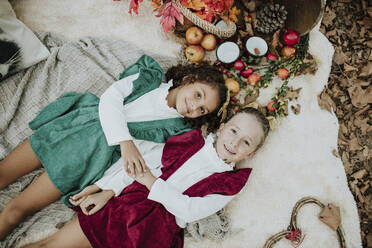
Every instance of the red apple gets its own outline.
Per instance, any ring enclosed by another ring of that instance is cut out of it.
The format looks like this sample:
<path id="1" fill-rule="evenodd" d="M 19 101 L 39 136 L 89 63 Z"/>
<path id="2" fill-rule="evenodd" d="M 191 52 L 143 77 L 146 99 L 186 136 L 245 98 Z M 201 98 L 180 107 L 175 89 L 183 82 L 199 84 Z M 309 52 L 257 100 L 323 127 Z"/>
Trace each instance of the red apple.
<path id="1" fill-rule="evenodd" d="M 186 58 L 192 62 L 196 63 L 201 61 L 203 58 L 205 53 L 204 49 L 200 46 L 196 45 L 189 45 L 185 50 L 185 54 Z"/>
<path id="2" fill-rule="evenodd" d="M 192 45 L 195 45 L 200 44 L 203 38 L 203 30 L 196 26 L 194 26 L 187 29 L 185 37 L 188 43 Z"/>
<path id="3" fill-rule="evenodd" d="M 294 30 L 288 30 L 284 33 L 283 37 L 284 43 L 287 45 L 291 46 L 296 45 L 299 41 L 299 34 Z"/>
<path id="4" fill-rule="evenodd" d="M 254 68 L 249 67 L 244 70 L 240 72 L 241 76 L 245 78 L 247 78 L 254 72 L 253 69 Z"/>
<path id="5" fill-rule="evenodd" d="M 271 63 L 275 62 L 277 58 L 277 56 L 275 54 L 269 53 L 266 58 L 267 58 L 267 60 Z"/>
<path id="6" fill-rule="evenodd" d="M 286 79 L 289 75 L 289 71 L 285 68 L 282 68 L 277 71 L 278 76 L 282 79 Z"/>
<path id="7" fill-rule="evenodd" d="M 286 47 L 283 47 L 281 51 L 283 56 L 288 57 L 286 58 L 293 56 L 296 52 L 296 48 L 294 47 L 288 46 L 284 46 Z"/>
<path id="8" fill-rule="evenodd" d="M 225 81 L 225 84 L 229 91 L 231 92 L 232 96 L 235 96 L 240 91 L 240 87 L 239 83 L 235 80 L 231 78 L 227 78 Z"/>
<path id="9" fill-rule="evenodd" d="M 241 60 L 237 60 L 236 62 L 235 60 L 234 67 L 236 70 L 242 70 L 245 66 L 244 62 Z"/>
<path id="10" fill-rule="evenodd" d="M 267 109 L 271 112 L 275 112 L 276 108 L 274 105 L 277 103 L 274 101 L 270 101 L 267 105 Z"/>
<path id="11" fill-rule="evenodd" d="M 210 51 L 215 49 L 216 47 L 217 42 L 216 37 L 212 34 L 205 34 L 201 42 L 201 45 L 205 50 Z"/>
<path id="12" fill-rule="evenodd" d="M 260 75 L 256 73 L 252 73 L 248 78 L 247 83 L 248 81 L 248 84 L 254 87 L 255 87 L 260 79 Z"/>

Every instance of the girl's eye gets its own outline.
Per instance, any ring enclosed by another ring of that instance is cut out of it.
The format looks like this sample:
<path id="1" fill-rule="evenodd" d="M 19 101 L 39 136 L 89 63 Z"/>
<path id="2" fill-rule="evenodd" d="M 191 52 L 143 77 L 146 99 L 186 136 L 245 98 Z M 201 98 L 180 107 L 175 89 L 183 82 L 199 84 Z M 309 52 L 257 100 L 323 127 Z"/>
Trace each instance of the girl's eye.
<path id="1" fill-rule="evenodd" d="M 248 141 L 246 139 L 244 142 L 248 147 L 250 145 Z"/>
<path id="2" fill-rule="evenodd" d="M 202 107 L 200 108 L 201 114 L 204 114 L 205 113 L 205 109 Z"/>

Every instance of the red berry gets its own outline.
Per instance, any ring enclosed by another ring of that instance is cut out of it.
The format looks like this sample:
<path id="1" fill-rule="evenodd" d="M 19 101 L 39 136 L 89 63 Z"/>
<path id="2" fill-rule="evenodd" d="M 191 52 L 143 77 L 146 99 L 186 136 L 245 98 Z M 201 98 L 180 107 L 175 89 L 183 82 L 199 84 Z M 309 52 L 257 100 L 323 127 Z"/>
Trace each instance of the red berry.
<path id="1" fill-rule="evenodd" d="M 279 69 L 277 73 L 280 78 L 282 79 L 286 79 L 289 75 L 289 71 L 285 68 L 280 68 L 282 69 Z"/>
<path id="2" fill-rule="evenodd" d="M 271 112 L 275 112 L 276 108 L 276 107 L 273 105 L 277 103 L 274 101 L 270 101 L 267 105 L 267 109 Z"/>
<path id="3" fill-rule="evenodd" d="M 247 78 L 253 73 L 253 68 L 249 67 L 248 68 L 242 71 L 240 72 L 242 73 L 240 73 L 242 77 Z"/>
<path id="4" fill-rule="evenodd" d="M 294 47 L 289 46 L 285 46 L 284 48 L 283 46 L 281 53 L 282 51 L 283 56 L 288 57 L 286 58 L 293 56 L 296 52 L 296 48 Z"/>
<path id="5" fill-rule="evenodd" d="M 288 30 L 284 33 L 283 38 L 283 40 L 286 45 L 290 45 L 291 46 L 296 45 L 299 41 L 299 34 L 294 30 Z"/>
<path id="6" fill-rule="evenodd" d="M 244 62 L 240 60 L 237 60 L 236 62 L 235 60 L 234 67 L 236 70 L 242 70 L 245 66 Z"/>
<path id="7" fill-rule="evenodd" d="M 254 87 L 255 87 L 260 79 L 260 75 L 256 73 L 252 73 L 248 78 L 247 83 L 248 81 L 248 84 Z"/>
<path id="8" fill-rule="evenodd" d="M 271 54 L 268 54 L 266 58 L 267 58 L 267 60 L 271 63 L 276 61 L 277 57 L 276 55 L 269 53 Z"/>

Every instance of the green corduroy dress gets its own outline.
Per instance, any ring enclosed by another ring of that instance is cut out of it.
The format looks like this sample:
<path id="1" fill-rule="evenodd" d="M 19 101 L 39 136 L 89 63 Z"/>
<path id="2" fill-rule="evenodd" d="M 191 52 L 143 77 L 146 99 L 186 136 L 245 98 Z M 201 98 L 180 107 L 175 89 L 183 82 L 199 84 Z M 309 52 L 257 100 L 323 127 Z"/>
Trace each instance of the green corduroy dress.
<path id="1" fill-rule="evenodd" d="M 120 146 L 109 146 L 101 127 L 98 112 L 99 98 L 91 93 L 83 93 L 70 92 L 45 107 L 29 124 L 30 128 L 35 131 L 30 140 L 31 147 L 41 162 L 51 180 L 62 195 L 62 201 L 68 206 L 72 205 L 67 201 L 70 196 L 79 192 L 87 186 L 92 184 L 101 178 L 106 170 L 121 157 Z M 120 75 L 120 79 L 139 72 L 139 76 L 133 83 L 133 92 L 125 98 L 123 104 L 130 103 L 150 91 L 159 87 L 163 76 L 163 72 L 157 61 L 144 54 L 136 63 L 130 66 Z M 191 126 L 184 123 L 183 118 L 172 118 L 163 120 L 127 123 L 131 135 L 135 138 L 160 143 L 164 143 L 171 136 L 191 130 Z"/>

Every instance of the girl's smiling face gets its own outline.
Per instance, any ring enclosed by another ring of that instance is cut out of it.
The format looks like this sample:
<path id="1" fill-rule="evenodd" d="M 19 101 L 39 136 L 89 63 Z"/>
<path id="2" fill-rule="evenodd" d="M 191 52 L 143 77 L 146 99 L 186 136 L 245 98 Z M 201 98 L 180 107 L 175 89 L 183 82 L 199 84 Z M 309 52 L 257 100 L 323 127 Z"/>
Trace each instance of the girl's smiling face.
<path id="1" fill-rule="evenodd" d="M 178 113 L 186 117 L 191 118 L 196 118 L 207 114 L 213 112 L 217 108 L 219 101 L 219 93 L 217 87 L 213 87 L 207 84 L 203 83 L 197 81 L 197 82 L 187 84 L 176 89 L 175 100 L 175 107 Z"/>
<path id="2" fill-rule="evenodd" d="M 239 113 L 236 115 L 226 123 L 221 125 L 217 133 L 216 150 L 219 157 L 223 160 L 228 163 L 233 162 L 238 162 L 242 160 L 250 157 L 254 155 L 256 149 L 260 143 L 262 138 L 264 134 L 262 126 L 255 116 L 251 114 L 243 113 Z"/>

